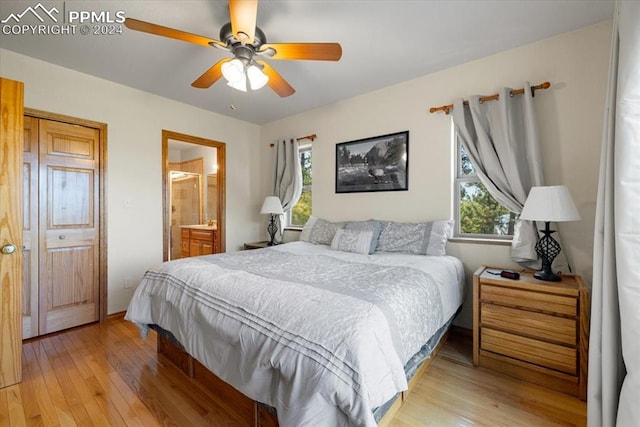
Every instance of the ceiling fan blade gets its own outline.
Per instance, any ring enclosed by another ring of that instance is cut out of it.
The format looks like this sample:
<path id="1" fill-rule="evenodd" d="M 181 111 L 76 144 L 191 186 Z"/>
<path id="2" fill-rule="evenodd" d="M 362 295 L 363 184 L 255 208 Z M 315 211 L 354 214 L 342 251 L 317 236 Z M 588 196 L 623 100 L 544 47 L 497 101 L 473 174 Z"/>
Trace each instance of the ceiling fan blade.
<path id="1" fill-rule="evenodd" d="M 285 79 L 272 67 L 264 61 L 255 61 L 264 67 L 263 71 L 269 78 L 267 83 L 273 91 L 277 93 L 281 97 L 287 97 L 295 93 L 295 89 L 287 83 Z"/>
<path id="2" fill-rule="evenodd" d="M 232 60 L 232 58 L 224 58 L 217 62 L 190 85 L 194 86 L 192 87 L 205 89 L 209 87 L 222 77 L 222 73 L 221 68 L 223 64 Z"/>
<path id="3" fill-rule="evenodd" d="M 229 0 L 230 17 L 233 35 L 235 36 L 237 40 L 250 44 L 254 42 L 256 24 L 257 16 L 258 0 Z"/>
<path id="4" fill-rule="evenodd" d="M 226 48 L 226 44 L 220 41 L 206 37 L 186 32 L 131 18 L 126 18 L 124 23 L 127 28 L 134 30 L 179 40 L 204 46 L 210 47 L 212 43 Z"/>
<path id="5" fill-rule="evenodd" d="M 261 46 L 259 52 L 268 55 L 273 59 L 298 60 L 314 60 L 337 61 L 342 57 L 342 49 L 340 43 L 268 43 Z M 268 51 L 271 47 L 276 53 L 271 56 Z"/>

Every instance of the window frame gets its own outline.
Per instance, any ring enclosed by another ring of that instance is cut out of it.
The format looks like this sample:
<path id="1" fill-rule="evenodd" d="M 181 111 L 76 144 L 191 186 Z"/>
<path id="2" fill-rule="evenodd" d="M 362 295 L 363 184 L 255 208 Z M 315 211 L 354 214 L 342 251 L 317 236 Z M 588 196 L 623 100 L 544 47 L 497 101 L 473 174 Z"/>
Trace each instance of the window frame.
<path id="1" fill-rule="evenodd" d="M 308 144 L 300 145 L 298 149 L 298 161 L 301 161 L 300 157 L 303 153 L 307 152 L 311 153 L 312 164 L 311 169 L 311 176 L 312 178 L 310 188 L 311 186 L 311 192 L 313 195 L 312 187 L 313 189 L 313 157 L 312 144 Z M 302 230 L 304 224 L 300 225 L 296 224 L 291 224 L 291 217 L 292 217 L 291 213 L 295 205 L 284 214 L 285 219 L 285 223 L 284 228 L 287 229 L 298 230 Z"/>
<path id="2" fill-rule="evenodd" d="M 460 199 L 461 195 L 460 190 L 461 184 L 468 183 L 482 183 L 476 173 L 464 175 L 462 171 L 462 160 L 461 149 L 463 148 L 457 133 L 452 118 L 451 123 L 451 136 L 453 151 L 452 155 L 453 161 L 453 180 L 452 178 L 453 190 L 452 216 L 454 219 L 454 228 L 451 240 L 475 242 L 490 242 L 510 245 L 513 239 L 513 235 L 485 234 L 461 233 L 460 208 Z"/>

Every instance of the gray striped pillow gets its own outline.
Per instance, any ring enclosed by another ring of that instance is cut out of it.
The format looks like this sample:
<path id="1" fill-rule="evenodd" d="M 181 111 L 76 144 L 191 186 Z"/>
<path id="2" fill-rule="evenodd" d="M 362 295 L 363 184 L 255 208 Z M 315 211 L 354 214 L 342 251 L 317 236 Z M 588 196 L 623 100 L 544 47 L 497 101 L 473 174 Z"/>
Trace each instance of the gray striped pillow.
<path id="1" fill-rule="evenodd" d="M 369 253 L 373 238 L 373 231 L 369 230 L 338 229 L 331 243 L 331 249 L 362 254 L 369 254 Z"/>

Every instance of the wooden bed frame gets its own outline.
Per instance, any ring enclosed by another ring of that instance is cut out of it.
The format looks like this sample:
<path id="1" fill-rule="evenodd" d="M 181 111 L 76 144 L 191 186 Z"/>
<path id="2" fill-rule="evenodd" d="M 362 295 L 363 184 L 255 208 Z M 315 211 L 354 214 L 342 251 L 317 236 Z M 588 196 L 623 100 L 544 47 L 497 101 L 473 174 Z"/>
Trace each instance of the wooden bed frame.
<path id="1" fill-rule="evenodd" d="M 267 406 L 247 397 L 212 373 L 203 365 L 168 338 L 161 333 L 157 333 L 157 354 L 173 363 L 177 368 L 194 381 L 203 386 L 223 403 L 229 411 L 242 417 L 238 420 L 248 427 L 278 427 L 277 417 L 271 412 Z M 397 412 L 404 403 L 408 396 L 448 338 L 449 330 L 442 337 L 428 359 L 424 361 L 408 384 L 408 389 L 400 394 L 378 424 L 378 427 L 387 427 Z"/>

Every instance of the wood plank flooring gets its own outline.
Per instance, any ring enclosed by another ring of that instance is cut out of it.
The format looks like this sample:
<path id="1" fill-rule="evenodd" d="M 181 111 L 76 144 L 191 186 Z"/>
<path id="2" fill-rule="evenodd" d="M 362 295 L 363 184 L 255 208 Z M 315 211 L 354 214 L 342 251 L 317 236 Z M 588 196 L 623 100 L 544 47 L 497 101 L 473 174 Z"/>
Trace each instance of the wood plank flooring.
<path id="1" fill-rule="evenodd" d="M 219 402 L 206 390 L 192 382 L 170 363 L 157 357 L 154 332 L 145 340 L 140 339 L 136 327 L 117 316 L 102 324 L 95 324 L 24 342 L 23 351 L 23 383 L 0 389 L 0 426 L 223 426 L 243 426 L 223 402 Z M 573 397 L 472 366 L 470 337 L 452 333 L 449 339 L 391 423 L 391 427 L 452 426 L 586 426 L 586 404 Z"/>

